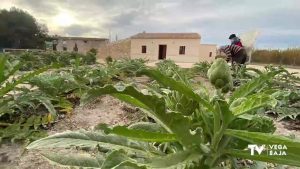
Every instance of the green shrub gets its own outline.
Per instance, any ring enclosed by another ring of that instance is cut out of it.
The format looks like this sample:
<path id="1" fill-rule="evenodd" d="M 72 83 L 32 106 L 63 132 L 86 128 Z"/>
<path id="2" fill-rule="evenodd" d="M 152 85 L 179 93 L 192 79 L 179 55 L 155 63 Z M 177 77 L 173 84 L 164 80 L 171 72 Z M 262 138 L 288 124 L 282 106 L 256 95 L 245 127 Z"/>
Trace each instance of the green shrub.
<path id="1" fill-rule="evenodd" d="M 108 64 L 112 62 L 113 62 L 113 60 L 111 56 L 107 56 L 105 59 L 105 62 Z"/>
<path id="2" fill-rule="evenodd" d="M 50 65 L 22 75 L 18 74 L 18 71 L 23 64 L 17 61 L 10 62 L 7 55 L 0 55 L 0 118 L 0 122 L 2 125 L 0 129 L 0 144 L 3 139 L 12 139 L 12 141 L 16 140 L 27 139 L 31 140 L 40 136 L 40 131 L 35 130 L 38 128 L 30 129 L 34 126 L 41 122 L 42 117 L 34 119 L 22 120 L 16 121 L 16 118 L 25 115 L 24 112 L 31 113 L 36 110 L 42 107 L 50 114 L 44 116 L 44 123 L 52 122 L 53 118 L 56 114 L 55 106 L 51 103 L 56 98 L 47 97 L 47 95 L 37 90 L 31 91 L 27 86 L 23 86 L 28 83 L 30 79 L 35 77 L 44 72 L 57 67 L 58 66 L 52 66 Z"/>
<path id="3" fill-rule="evenodd" d="M 207 77 L 205 76 L 207 76 L 207 72 L 211 65 L 210 63 L 206 62 L 197 62 L 199 63 L 195 63 L 192 68 L 192 71 L 195 73 L 200 75 L 201 76 Z"/>
<path id="4" fill-rule="evenodd" d="M 300 66 L 300 50 L 299 48 L 295 48 L 295 49 L 276 50 L 255 50 L 252 55 L 252 62 L 259 63 L 263 63 L 268 64 L 273 63 L 271 64 L 286 65 L 295 65 Z"/>
<path id="5" fill-rule="evenodd" d="M 20 70 L 24 71 L 28 71 L 37 69 L 54 63 L 58 63 L 64 66 L 68 66 L 76 64 L 77 65 L 88 65 L 95 64 L 96 62 L 96 53 L 98 52 L 92 51 L 87 52 L 87 54 L 82 54 L 75 52 L 52 52 L 46 51 L 44 52 L 24 52 L 17 54 L 8 54 L 9 56 L 9 61 L 13 62 L 14 61 L 19 61 L 23 63 L 20 68 Z"/>

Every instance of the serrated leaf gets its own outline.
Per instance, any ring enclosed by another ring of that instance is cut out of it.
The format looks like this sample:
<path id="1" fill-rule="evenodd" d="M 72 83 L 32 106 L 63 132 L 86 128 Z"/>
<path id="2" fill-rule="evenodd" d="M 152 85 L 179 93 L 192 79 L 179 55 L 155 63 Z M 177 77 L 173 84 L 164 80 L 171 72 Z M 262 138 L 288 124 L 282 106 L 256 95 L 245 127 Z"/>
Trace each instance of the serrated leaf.
<path id="1" fill-rule="evenodd" d="M 42 68 L 41 68 L 30 73 L 24 75 L 20 77 L 15 81 L 6 83 L 5 86 L 0 89 L 0 96 L 3 96 L 4 95 L 15 88 L 18 85 L 35 76 L 48 70 L 52 68 L 57 68 L 60 66 L 56 64 L 53 65 L 49 66 Z"/>
<path id="2" fill-rule="evenodd" d="M 107 156 L 105 161 L 103 163 L 101 167 L 101 169 L 111 169 L 122 168 L 131 167 L 131 169 L 143 168 L 141 167 L 138 166 L 136 161 L 135 160 L 128 157 L 125 152 L 121 150 L 117 150 L 112 152 Z M 144 168 L 146 167 L 142 167 Z M 134 164 L 136 165 L 133 165 Z"/>
<path id="3" fill-rule="evenodd" d="M 164 86 L 179 92 L 187 97 L 192 99 L 198 102 L 211 111 L 214 111 L 213 106 L 206 100 L 202 98 L 191 89 L 190 87 L 163 74 L 157 70 L 151 69 L 145 69 L 140 73 L 146 75 L 154 79 L 160 84 Z"/>
<path id="4" fill-rule="evenodd" d="M 53 118 L 58 114 L 57 113 L 55 109 L 54 106 L 49 99 L 50 98 L 44 97 L 37 97 L 37 101 L 38 99 L 46 108 L 49 112 Z M 55 119 L 51 119 L 53 120 Z"/>
<path id="5" fill-rule="evenodd" d="M 163 157 L 161 157 L 153 158 L 149 164 L 146 165 L 150 167 L 151 168 L 172 169 L 183 169 L 191 167 L 197 168 L 193 165 L 195 165 L 201 160 L 202 156 L 199 152 L 197 153 L 194 151 L 187 150 L 185 151 L 179 152 L 172 154 L 167 155 Z"/>
<path id="6" fill-rule="evenodd" d="M 269 106 L 273 107 L 277 104 L 277 100 L 271 96 L 265 94 L 260 94 L 260 93 L 252 95 L 244 98 L 246 99 L 238 105 L 232 108 L 231 109 L 234 115 L 238 116 L 251 111 L 256 110 L 262 107 L 266 107 Z"/>
<path id="7" fill-rule="evenodd" d="M 136 122 L 138 123 L 134 123 L 127 127 L 130 129 L 141 130 L 145 131 L 154 132 L 167 133 L 167 131 L 162 127 L 158 124 L 157 123 L 145 122 Z"/>
<path id="8" fill-rule="evenodd" d="M 262 89 L 260 88 L 265 85 L 266 82 L 275 76 L 279 72 L 271 72 L 269 73 L 263 74 L 258 77 L 253 79 L 245 84 L 241 86 L 236 90 L 235 90 L 230 98 L 230 103 L 232 103 L 235 99 L 245 97 L 252 93 L 258 89 Z"/>
<path id="9" fill-rule="evenodd" d="M 300 161 L 299 163 L 300 155 L 294 154 L 290 154 L 286 156 L 279 156 L 281 155 L 276 156 L 272 156 L 263 154 L 259 155 L 255 154 L 256 155 L 250 155 L 250 151 L 238 150 L 228 150 L 227 153 L 231 155 L 236 157 L 241 158 L 252 160 L 261 161 L 272 163 L 284 164 L 287 165 L 296 166 L 300 167 Z"/>
<path id="10" fill-rule="evenodd" d="M 92 132 L 81 130 L 83 131 L 69 131 L 61 133 L 56 134 L 39 140 L 33 142 L 27 146 L 27 149 L 35 149 L 56 148 L 54 147 L 61 148 L 66 148 L 74 146 L 95 148 L 98 145 L 110 149 L 117 149 L 115 150 L 122 149 L 137 152 L 146 155 L 148 155 L 155 151 L 152 146 L 146 143 L 142 142 L 132 141 L 125 138 L 113 135 L 106 135 L 99 132 Z"/>
<path id="11" fill-rule="evenodd" d="M 164 133 L 152 132 L 140 130 L 132 129 L 128 129 L 127 127 L 121 126 L 117 126 L 107 130 L 111 133 L 121 136 L 122 136 L 135 140 L 143 141 L 148 142 L 172 142 L 177 141 L 176 137 L 174 134 Z"/>
<path id="12" fill-rule="evenodd" d="M 49 162 L 60 166 L 67 167 L 73 167 L 85 169 L 92 168 L 102 169 L 101 168 L 102 163 L 104 160 L 103 156 L 98 155 L 95 157 L 93 157 L 87 154 L 75 154 L 77 155 L 71 154 L 63 154 L 47 152 L 42 154 Z"/>
<path id="13" fill-rule="evenodd" d="M 291 107 L 277 107 L 273 110 L 278 114 L 278 116 L 277 120 L 280 121 L 286 118 L 291 118 L 289 119 L 295 120 L 300 114 L 300 110 L 299 108 Z"/>
<path id="14" fill-rule="evenodd" d="M 288 137 L 278 136 L 271 134 L 256 132 L 250 132 L 246 131 L 238 130 L 227 129 L 225 133 L 226 135 L 235 137 L 253 144 L 278 145 L 285 145 L 287 148 L 286 152 L 287 156 L 272 156 L 264 154 L 258 155 L 250 155 L 250 151 L 236 150 L 228 150 L 228 153 L 234 156 L 244 158 L 261 161 L 291 165 L 296 166 L 300 166 L 300 153 L 299 155 L 300 149 L 300 141 L 287 138 Z"/>
<path id="15" fill-rule="evenodd" d="M 192 135 L 190 131 L 191 129 L 191 122 L 189 118 L 184 116 L 179 113 L 172 113 L 174 112 L 167 113 L 164 100 L 155 96 L 149 95 L 145 95 L 138 91 L 132 86 L 117 86 L 115 87 L 111 85 L 107 85 L 101 88 L 96 88 L 89 90 L 87 94 L 82 97 L 82 102 L 84 103 L 102 95 L 109 94 L 116 97 L 121 95 L 120 99 L 135 106 L 139 106 L 144 109 L 146 113 L 162 126 L 170 133 L 174 133 L 181 143 L 182 143 L 186 146 L 190 146 L 199 142 L 203 138 L 197 133 Z"/>

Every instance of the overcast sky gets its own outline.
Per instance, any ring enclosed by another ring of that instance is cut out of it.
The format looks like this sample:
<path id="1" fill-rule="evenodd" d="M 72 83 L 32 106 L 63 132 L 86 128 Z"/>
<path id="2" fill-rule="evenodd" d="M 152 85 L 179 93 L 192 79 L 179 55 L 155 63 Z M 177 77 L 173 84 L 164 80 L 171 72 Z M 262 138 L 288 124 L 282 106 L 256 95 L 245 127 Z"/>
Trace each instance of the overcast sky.
<path id="1" fill-rule="evenodd" d="M 197 32 L 201 34 L 202 38 L 201 43 L 214 43 L 220 45 L 228 43 L 228 36 L 232 33 L 240 34 L 247 31 L 257 30 L 261 33 L 255 46 L 259 48 L 277 48 L 300 47 L 300 0 L 250 0 L 246 1 L 242 0 L 0 0 L 0 8 L 4 8 L 8 9 L 14 6 L 27 11 L 35 17 L 39 22 L 47 25 L 50 34 L 55 34 L 67 36 L 108 37 L 110 30 L 112 39 L 117 35 L 119 39 L 125 38 L 142 31 L 151 32 Z"/>

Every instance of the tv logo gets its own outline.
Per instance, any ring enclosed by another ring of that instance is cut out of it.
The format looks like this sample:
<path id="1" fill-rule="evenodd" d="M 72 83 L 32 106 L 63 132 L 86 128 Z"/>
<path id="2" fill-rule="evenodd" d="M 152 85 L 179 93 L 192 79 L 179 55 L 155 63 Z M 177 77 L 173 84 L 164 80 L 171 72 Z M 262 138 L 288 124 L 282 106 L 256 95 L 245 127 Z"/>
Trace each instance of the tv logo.
<path id="1" fill-rule="evenodd" d="M 254 155 L 255 154 L 255 150 L 259 155 L 263 152 L 264 149 L 265 151 L 265 145 L 258 146 L 258 145 L 253 144 L 249 144 L 248 147 L 250 150 L 250 155 Z"/>
<path id="2" fill-rule="evenodd" d="M 266 154 L 266 155 L 273 156 L 286 156 L 287 154 L 287 146 L 285 145 L 277 144 L 263 145 L 259 146 L 255 144 L 249 144 L 248 147 L 249 150 L 250 148 L 250 155 L 254 156 L 256 151 L 258 155 L 261 155 L 264 150 Z"/>

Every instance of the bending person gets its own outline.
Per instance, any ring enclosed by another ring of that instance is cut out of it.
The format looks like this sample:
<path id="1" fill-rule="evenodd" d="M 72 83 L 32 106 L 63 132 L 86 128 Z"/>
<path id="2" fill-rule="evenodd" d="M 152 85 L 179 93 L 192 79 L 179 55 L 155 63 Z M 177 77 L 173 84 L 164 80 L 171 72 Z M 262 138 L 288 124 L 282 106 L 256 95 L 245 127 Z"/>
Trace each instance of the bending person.
<path id="1" fill-rule="evenodd" d="M 245 64 L 245 63 L 247 59 L 247 55 L 246 51 L 243 47 L 236 45 L 227 45 L 220 47 L 220 51 L 225 53 L 227 57 L 227 59 L 226 57 L 227 62 L 231 60 L 233 65 L 234 63 L 241 64 Z"/>

